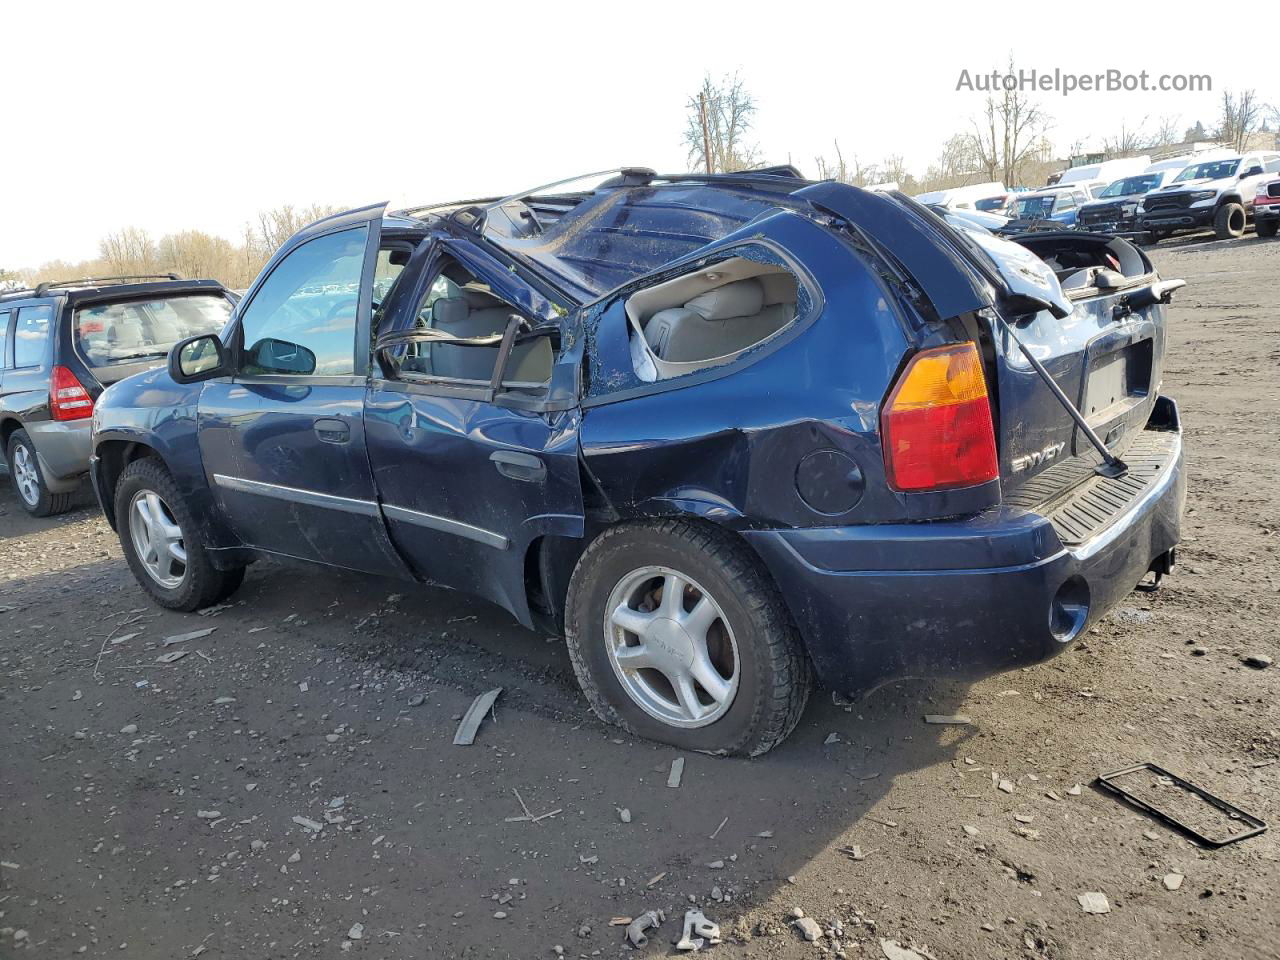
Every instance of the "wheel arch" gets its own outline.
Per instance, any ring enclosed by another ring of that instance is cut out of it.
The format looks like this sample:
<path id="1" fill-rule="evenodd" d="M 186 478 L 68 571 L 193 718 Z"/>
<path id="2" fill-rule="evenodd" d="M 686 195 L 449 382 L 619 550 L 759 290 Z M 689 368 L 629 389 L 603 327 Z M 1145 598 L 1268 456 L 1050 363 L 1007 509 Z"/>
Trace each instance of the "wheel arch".
<path id="1" fill-rule="evenodd" d="M 164 463 L 164 459 L 158 450 L 146 443 L 135 439 L 107 439 L 98 441 L 95 447 L 95 455 L 99 460 L 100 505 L 112 530 L 117 530 L 114 504 L 116 487 L 125 469 L 136 460 L 153 457 Z"/>

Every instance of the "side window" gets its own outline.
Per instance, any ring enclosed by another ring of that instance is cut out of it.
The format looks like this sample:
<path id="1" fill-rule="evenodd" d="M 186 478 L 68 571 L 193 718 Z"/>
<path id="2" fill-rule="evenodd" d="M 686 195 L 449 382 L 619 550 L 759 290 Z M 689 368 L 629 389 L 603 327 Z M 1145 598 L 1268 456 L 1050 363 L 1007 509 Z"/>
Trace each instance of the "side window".
<path id="1" fill-rule="evenodd" d="M 17 320 L 14 330 L 14 367 L 38 366 L 44 359 L 52 319 L 52 307 L 48 305 L 21 307 L 17 314 Z"/>
<path id="2" fill-rule="evenodd" d="M 251 375 L 267 374 L 333 376 L 351 375 L 354 369 L 356 315 L 368 228 L 359 227 L 310 240 L 287 255 L 274 269 L 242 314 L 241 323 L 244 351 L 240 372 Z"/>
<path id="3" fill-rule="evenodd" d="M 10 333 L 9 329 L 10 319 L 10 311 L 0 311 L 0 369 L 7 368 L 10 364 Z"/>
<path id="4" fill-rule="evenodd" d="M 520 312 L 493 294 L 488 286 L 455 261 L 447 260 L 427 290 L 417 310 L 414 326 L 419 333 L 433 332 L 439 339 L 426 339 L 391 349 L 398 375 L 407 379 L 419 378 L 461 382 L 470 386 L 489 385 L 493 376 L 503 336 L 512 315 L 521 316 Z M 551 337 L 540 336 L 514 345 L 503 371 L 503 382 L 508 388 L 534 390 L 550 380 L 556 352 Z M 481 341 L 464 345 L 450 340 Z"/>
<path id="5" fill-rule="evenodd" d="M 1266 171 L 1272 173 L 1280 173 L 1280 157 L 1276 157 L 1267 161 L 1265 165 Z"/>

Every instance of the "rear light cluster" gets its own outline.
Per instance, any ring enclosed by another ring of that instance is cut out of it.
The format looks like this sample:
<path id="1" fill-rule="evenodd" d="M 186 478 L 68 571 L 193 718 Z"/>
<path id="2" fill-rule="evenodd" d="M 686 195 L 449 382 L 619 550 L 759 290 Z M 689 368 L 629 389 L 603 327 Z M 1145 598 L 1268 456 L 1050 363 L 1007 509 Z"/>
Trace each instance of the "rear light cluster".
<path id="1" fill-rule="evenodd" d="M 50 385 L 50 408 L 54 420 L 59 421 L 79 420 L 91 417 L 93 412 L 93 399 L 71 370 L 64 366 L 53 367 Z"/>
<path id="2" fill-rule="evenodd" d="M 968 342 L 923 351 L 912 358 L 890 395 L 881 416 L 882 439 L 888 482 L 893 489 L 903 492 L 933 491 L 973 486 L 997 479 L 999 472 L 992 417 L 980 356 L 974 343 Z"/>

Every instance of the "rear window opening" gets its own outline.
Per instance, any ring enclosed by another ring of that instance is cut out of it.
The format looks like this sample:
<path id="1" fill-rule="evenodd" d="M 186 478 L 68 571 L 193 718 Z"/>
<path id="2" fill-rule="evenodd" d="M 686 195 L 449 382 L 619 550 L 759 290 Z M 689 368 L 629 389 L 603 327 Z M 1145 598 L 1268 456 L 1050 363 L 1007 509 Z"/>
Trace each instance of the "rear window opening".
<path id="1" fill-rule="evenodd" d="M 669 379 L 728 364 L 746 352 L 777 335 L 796 320 L 799 285 L 795 276 L 779 264 L 734 257 L 635 293 L 627 300 L 626 311 L 631 331 L 632 360 L 638 377 L 646 382 Z"/>
<path id="2" fill-rule="evenodd" d="M 220 332 L 228 321 L 233 306 L 225 297 L 213 295 L 187 295 L 146 300 L 87 305 L 76 310 L 74 324 L 77 348 L 82 358 L 93 368 L 164 357 L 177 342 L 192 336 Z"/>

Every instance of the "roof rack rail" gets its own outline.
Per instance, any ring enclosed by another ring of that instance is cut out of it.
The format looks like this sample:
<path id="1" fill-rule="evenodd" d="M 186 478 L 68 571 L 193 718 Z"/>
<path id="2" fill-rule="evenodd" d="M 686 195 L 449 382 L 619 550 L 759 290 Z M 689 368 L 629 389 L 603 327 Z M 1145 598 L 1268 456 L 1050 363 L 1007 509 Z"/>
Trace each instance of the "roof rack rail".
<path id="1" fill-rule="evenodd" d="M 125 283 L 144 280 L 170 280 L 175 281 L 183 279 L 177 272 L 168 272 L 166 273 L 130 275 L 123 275 L 104 277 L 83 278 L 70 280 L 44 282 L 36 286 L 34 296 L 39 297 L 46 296 L 51 289 L 71 286 L 96 285 L 107 283 Z"/>

